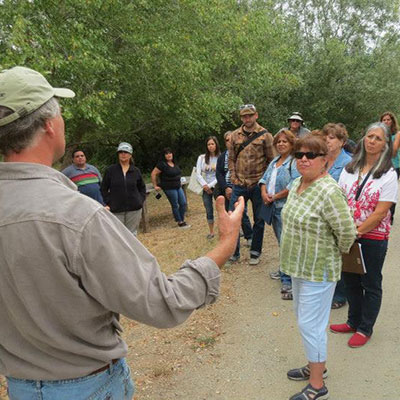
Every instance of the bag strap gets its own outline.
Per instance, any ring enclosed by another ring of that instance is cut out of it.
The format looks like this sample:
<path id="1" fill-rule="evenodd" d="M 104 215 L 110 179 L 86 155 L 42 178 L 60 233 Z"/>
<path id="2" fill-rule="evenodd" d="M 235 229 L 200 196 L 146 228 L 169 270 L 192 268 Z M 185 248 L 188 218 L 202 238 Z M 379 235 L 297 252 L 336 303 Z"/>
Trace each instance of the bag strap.
<path id="1" fill-rule="evenodd" d="M 238 150 L 236 154 L 236 160 L 242 150 L 246 147 L 252 142 L 256 139 L 263 135 L 264 134 L 268 132 L 266 129 L 264 129 L 260 131 L 255 135 L 251 138 L 244 142 L 240 145 Z"/>
<path id="2" fill-rule="evenodd" d="M 362 190 L 366 183 L 371 173 L 371 170 L 370 170 L 363 180 L 361 184 L 358 188 L 356 193 L 355 200 L 355 201 L 359 201 L 358 200 L 361 194 Z"/>

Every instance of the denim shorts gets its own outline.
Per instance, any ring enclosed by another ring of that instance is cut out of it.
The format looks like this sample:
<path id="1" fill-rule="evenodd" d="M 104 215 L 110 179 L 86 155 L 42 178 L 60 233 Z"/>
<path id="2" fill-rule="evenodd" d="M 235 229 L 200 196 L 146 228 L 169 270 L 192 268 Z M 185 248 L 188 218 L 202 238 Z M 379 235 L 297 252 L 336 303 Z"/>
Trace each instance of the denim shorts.
<path id="1" fill-rule="evenodd" d="M 130 371 L 129 367 L 124 359 L 120 359 L 106 370 L 93 375 L 72 379 L 49 381 L 40 381 L 19 379 L 7 377 L 8 387 L 9 400 L 131 400 L 134 392 L 134 385 L 130 375 Z"/>

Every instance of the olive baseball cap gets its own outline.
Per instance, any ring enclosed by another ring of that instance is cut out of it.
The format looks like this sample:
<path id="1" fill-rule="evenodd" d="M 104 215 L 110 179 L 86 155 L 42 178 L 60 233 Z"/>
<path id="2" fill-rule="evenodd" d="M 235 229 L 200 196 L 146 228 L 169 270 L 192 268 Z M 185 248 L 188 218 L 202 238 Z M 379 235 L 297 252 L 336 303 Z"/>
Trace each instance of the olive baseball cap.
<path id="1" fill-rule="evenodd" d="M 0 105 L 11 109 L 13 113 L 5 117 L 0 119 L 0 126 L 6 125 L 35 111 L 53 97 L 71 98 L 76 95 L 72 90 L 64 88 L 53 88 L 44 77 L 41 73 L 25 67 L 17 66 L 10 69 L 6 69 L 0 72 Z"/>

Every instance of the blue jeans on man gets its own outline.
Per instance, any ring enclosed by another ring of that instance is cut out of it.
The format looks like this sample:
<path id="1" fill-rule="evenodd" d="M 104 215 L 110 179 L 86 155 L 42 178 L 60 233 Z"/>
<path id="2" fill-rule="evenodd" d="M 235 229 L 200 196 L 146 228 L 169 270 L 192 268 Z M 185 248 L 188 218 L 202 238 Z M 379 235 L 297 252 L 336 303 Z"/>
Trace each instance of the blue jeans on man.
<path id="1" fill-rule="evenodd" d="M 242 227 L 243 235 L 246 240 L 252 240 L 253 233 L 253 229 L 248 215 L 247 204 L 246 205 L 243 213 L 241 227 Z"/>
<path id="2" fill-rule="evenodd" d="M 253 232 L 250 220 L 248 216 L 247 209 L 247 205 L 246 203 L 242 218 L 241 226 L 243 233 L 244 238 L 247 240 L 251 240 L 252 238 Z M 226 211 L 230 211 L 230 200 L 228 200 L 225 196 L 225 207 Z"/>
<path id="3" fill-rule="evenodd" d="M 246 204 L 249 199 L 252 203 L 253 213 L 254 222 L 253 229 L 252 241 L 250 249 L 250 256 L 254 258 L 258 258 L 261 254 L 262 250 L 263 239 L 264 233 L 264 220 L 259 216 L 262 204 L 261 192 L 258 185 L 254 185 L 253 187 L 249 187 L 234 185 L 230 203 L 230 210 L 234 210 L 234 205 L 240 196 L 243 196 Z M 234 254 L 235 258 L 240 256 L 240 238 L 238 238 L 238 243 Z"/>
<path id="4" fill-rule="evenodd" d="M 184 221 L 184 219 L 186 208 L 186 200 L 185 195 L 182 188 L 176 189 L 164 189 L 164 192 L 171 205 L 172 210 L 175 221 L 179 223 Z"/>
<path id="5" fill-rule="evenodd" d="M 91 399 L 95 400 L 106 399 L 124 399 L 129 400 L 133 398 L 134 389 L 134 385 L 130 375 L 130 369 L 123 357 L 114 364 L 110 363 L 109 367 L 104 371 L 95 374 L 73 379 L 60 380 L 56 381 L 41 381 L 18 379 L 7 377 L 9 400 L 30 400 L 34 399 L 49 400 L 84 400 Z"/>
<path id="6" fill-rule="evenodd" d="M 248 216 L 247 208 L 247 204 L 245 204 L 245 207 L 242 218 L 241 226 L 243 233 L 244 238 L 247 240 L 252 240 L 253 231 L 252 228 L 250 220 Z M 230 200 L 225 197 L 225 207 L 226 211 L 230 211 Z"/>

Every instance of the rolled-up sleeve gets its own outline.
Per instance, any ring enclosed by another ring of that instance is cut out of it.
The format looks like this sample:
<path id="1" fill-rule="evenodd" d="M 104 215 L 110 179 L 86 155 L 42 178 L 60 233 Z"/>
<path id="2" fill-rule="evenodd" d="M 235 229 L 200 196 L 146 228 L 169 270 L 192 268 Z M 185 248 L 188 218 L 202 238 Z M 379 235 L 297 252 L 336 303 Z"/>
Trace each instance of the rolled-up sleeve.
<path id="1" fill-rule="evenodd" d="M 88 221 L 81 234 L 80 247 L 75 257 L 74 270 L 81 280 L 83 287 L 88 293 L 105 307 L 111 311 L 122 314 L 139 322 L 161 328 L 173 327 L 185 321 L 194 310 L 208 304 L 215 302 L 219 294 L 220 276 L 220 271 L 214 261 L 207 257 L 203 257 L 193 260 L 186 260 L 178 271 L 171 276 L 167 276 L 162 273 L 155 257 L 112 215 L 105 210 L 101 209 Z"/>

